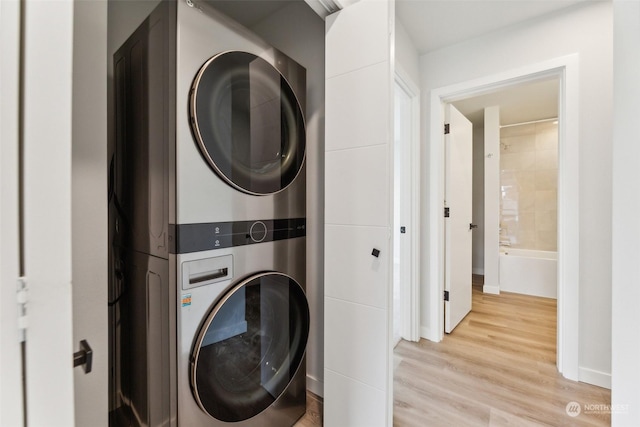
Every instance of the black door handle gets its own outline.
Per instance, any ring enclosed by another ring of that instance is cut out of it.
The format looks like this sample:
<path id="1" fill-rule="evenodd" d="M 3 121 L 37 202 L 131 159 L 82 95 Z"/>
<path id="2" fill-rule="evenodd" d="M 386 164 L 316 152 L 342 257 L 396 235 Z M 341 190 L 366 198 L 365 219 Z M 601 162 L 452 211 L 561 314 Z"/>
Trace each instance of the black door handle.
<path id="1" fill-rule="evenodd" d="M 479 227 L 477 226 L 479 225 L 475 224 L 470 223 L 469 226 L 469 230 L 471 230 L 477 228 Z"/>
<path id="2" fill-rule="evenodd" d="M 73 366 L 75 367 L 84 365 L 85 374 L 90 373 L 92 369 L 92 358 L 93 354 L 92 350 L 90 346 L 86 340 L 82 340 L 80 343 L 80 350 L 74 353 L 73 358 Z"/>

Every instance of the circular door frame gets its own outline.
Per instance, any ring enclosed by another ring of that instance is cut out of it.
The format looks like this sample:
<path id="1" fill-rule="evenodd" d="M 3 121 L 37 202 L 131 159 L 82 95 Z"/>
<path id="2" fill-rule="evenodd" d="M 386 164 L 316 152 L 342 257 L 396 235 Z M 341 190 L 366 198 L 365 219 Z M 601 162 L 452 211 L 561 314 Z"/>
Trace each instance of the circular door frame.
<path id="1" fill-rule="evenodd" d="M 283 74 L 267 59 L 249 52 L 238 50 L 228 50 L 212 56 L 200 67 L 192 84 L 189 95 L 189 117 L 190 127 L 200 151 L 209 166 L 213 169 L 215 173 L 229 185 L 238 190 L 245 193 L 256 196 L 264 196 L 277 194 L 285 190 L 296 181 L 304 167 L 306 159 L 306 121 L 304 111 L 300 103 L 297 95 L 291 84 Z M 286 83 L 292 94 L 301 117 L 303 130 L 305 131 L 304 140 L 304 147 L 300 164 L 296 172 L 291 180 L 288 184 L 276 191 L 263 193 L 252 191 L 237 184 L 222 171 L 218 166 L 216 162 L 211 156 L 203 138 L 197 116 L 197 107 L 198 89 L 204 74 L 212 62 L 224 55 L 231 53 L 239 53 L 248 54 L 261 59 L 270 65 L 280 76 Z"/>
<path id="2" fill-rule="evenodd" d="M 200 356 L 201 345 L 208 329 L 220 310 L 237 291 L 249 283 L 257 279 L 268 276 L 281 276 L 296 284 L 304 297 L 304 305 L 307 321 L 307 328 L 300 358 L 293 375 L 290 375 L 289 379 L 281 394 L 273 400 L 275 402 L 285 393 L 296 376 L 296 374 L 304 363 L 310 330 L 310 316 L 309 305 L 305 290 L 296 279 L 284 273 L 276 271 L 262 271 L 248 276 L 241 280 L 230 288 L 222 297 L 215 302 L 212 309 L 208 312 L 199 328 L 190 356 L 190 370 L 189 375 L 192 392 L 197 404 L 204 413 L 217 421 L 221 421 L 209 412 L 206 408 L 199 395 L 198 391 L 197 372 L 198 360 Z M 260 411 L 245 419 L 236 421 L 241 422 L 256 417 L 272 406 L 270 405 Z"/>

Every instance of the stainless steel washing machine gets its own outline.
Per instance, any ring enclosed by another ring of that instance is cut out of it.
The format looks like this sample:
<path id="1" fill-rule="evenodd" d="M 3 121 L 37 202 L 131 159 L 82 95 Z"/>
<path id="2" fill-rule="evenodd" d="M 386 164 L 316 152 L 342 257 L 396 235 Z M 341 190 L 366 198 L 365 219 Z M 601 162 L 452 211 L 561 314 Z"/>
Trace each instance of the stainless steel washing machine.
<path id="1" fill-rule="evenodd" d="M 306 78 L 304 68 L 214 8 L 214 1 L 182 0 L 162 2 L 114 55 L 115 148 L 110 167 L 110 373 L 110 425 L 187 426 L 290 426 L 305 412 L 305 351 L 310 319 L 305 294 L 305 218 L 306 214 L 305 129 Z"/>
<path id="2" fill-rule="evenodd" d="M 186 426 L 227 426 L 231 423 L 238 426 L 290 426 L 305 413 L 306 389 L 305 351 L 309 329 L 309 310 L 304 288 L 305 274 L 305 224 L 301 219 L 213 224 L 199 227 L 202 234 L 215 234 L 216 229 L 220 230 L 218 235 L 232 247 L 213 250 L 178 254 L 179 281 L 178 298 L 178 424 Z M 200 242 L 196 241 L 190 246 L 187 238 L 183 238 L 183 248 L 201 249 Z"/>

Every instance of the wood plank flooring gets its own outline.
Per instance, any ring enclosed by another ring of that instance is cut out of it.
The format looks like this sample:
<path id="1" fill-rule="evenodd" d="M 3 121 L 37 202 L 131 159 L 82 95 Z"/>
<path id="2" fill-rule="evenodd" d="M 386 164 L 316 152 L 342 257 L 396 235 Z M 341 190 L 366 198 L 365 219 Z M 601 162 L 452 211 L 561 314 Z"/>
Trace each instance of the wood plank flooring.
<path id="1" fill-rule="evenodd" d="M 481 277 L 474 277 L 473 302 L 472 311 L 451 334 L 447 335 L 440 344 L 425 340 L 415 343 L 401 341 L 395 351 L 394 396 L 394 427 L 453 426 L 610 426 L 609 413 L 587 413 L 583 410 L 577 417 L 569 417 L 566 412 L 567 403 L 575 401 L 583 408 L 587 405 L 610 405 L 610 390 L 567 380 L 558 373 L 555 365 L 556 351 L 556 300 L 506 293 L 491 295 L 481 293 Z M 322 427 L 322 399 L 308 392 L 308 411 L 295 427 Z"/>
<path id="2" fill-rule="evenodd" d="M 394 398 L 394 426 L 504 426 L 563 425 L 610 426 L 610 415 L 606 413 L 588 413 L 584 410 L 577 417 L 570 417 L 566 411 L 567 403 L 575 401 L 583 408 L 587 405 L 610 405 L 610 390 L 566 380 L 558 373 L 555 365 L 556 351 L 556 300 L 506 293 L 499 295 L 483 294 L 476 282 L 473 292 L 473 307 L 471 312 L 451 334 L 447 335 L 441 343 L 433 343 L 425 340 L 415 343 L 401 341 L 395 351 Z"/>
<path id="3" fill-rule="evenodd" d="M 307 408 L 306 412 L 304 416 L 298 420 L 294 427 L 319 427 L 323 425 L 322 418 L 322 405 L 323 399 L 320 397 L 308 391 L 307 392 Z"/>

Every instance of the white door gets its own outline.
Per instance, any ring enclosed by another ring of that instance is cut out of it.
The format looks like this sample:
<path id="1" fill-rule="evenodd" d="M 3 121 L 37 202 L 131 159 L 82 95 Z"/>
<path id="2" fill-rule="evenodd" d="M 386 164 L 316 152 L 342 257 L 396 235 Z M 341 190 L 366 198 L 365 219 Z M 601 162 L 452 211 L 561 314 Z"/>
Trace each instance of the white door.
<path id="1" fill-rule="evenodd" d="M 107 163 L 106 155 L 107 79 L 107 1 L 74 1 L 74 36 L 73 103 L 72 108 L 73 120 L 71 201 L 73 221 L 71 225 L 72 243 L 73 311 L 73 350 L 78 352 L 80 340 L 86 340 L 93 352 L 91 372 L 86 373 L 84 367 L 77 367 L 74 371 L 75 422 L 76 426 L 106 426 L 108 422 L 108 410 L 107 269 Z"/>
<path id="2" fill-rule="evenodd" d="M 23 406 L 21 353 L 22 354 L 21 336 L 18 326 L 18 305 L 16 299 L 17 279 L 20 275 L 19 214 L 19 123 L 18 119 L 19 89 L 20 3 L 16 1 L 1 1 L 0 6 L 0 89 L 0 158 L 0 346 L 0 426 L 23 426 Z"/>
<path id="3" fill-rule="evenodd" d="M 445 239 L 445 332 L 450 333 L 468 313 L 471 309 L 472 295 L 472 225 L 472 123 L 450 104 L 446 104 L 445 109 Z"/>
<path id="4" fill-rule="evenodd" d="M 23 45 L 24 53 L 22 65 L 23 91 L 22 103 L 23 121 L 21 140 L 22 148 L 22 185 L 23 195 L 21 209 L 23 232 L 22 238 L 23 270 L 28 289 L 26 308 L 28 319 L 25 348 L 26 422 L 29 426 L 74 426 L 73 373 L 71 251 L 71 184 L 73 1 L 47 2 L 28 0 L 24 4 L 23 27 Z"/>
<path id="5" fill-rule="evenodd" d="M 412 100 L 410 96 L 396 81 L 394 87 L 394 234 L 393 249 L 394 253 L 393 270 L 393 344 L 397 344 L 401 338 L 412 339 L 409 335 L 410 326 L 411 300 L 410 284 L 411 278 L 411 237 L 415 234 L 411 222 L 411 194 L 412 190 L 411 175 L 411 138 Z"/>
<path id="6" fill-rule="evenodd" d="M 393 1 L 359 1 L 328 17 L 326 23 L 325 213 L 324 384 L 324 425 L 328 427 L 390 426 L 392 421 L 391 328 L 391 294 L 393 251 L 391 242 L 393 213 L 393 74 L 391 55 L 392 27 L 394 20 Z"/>

